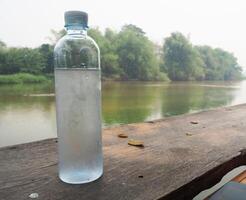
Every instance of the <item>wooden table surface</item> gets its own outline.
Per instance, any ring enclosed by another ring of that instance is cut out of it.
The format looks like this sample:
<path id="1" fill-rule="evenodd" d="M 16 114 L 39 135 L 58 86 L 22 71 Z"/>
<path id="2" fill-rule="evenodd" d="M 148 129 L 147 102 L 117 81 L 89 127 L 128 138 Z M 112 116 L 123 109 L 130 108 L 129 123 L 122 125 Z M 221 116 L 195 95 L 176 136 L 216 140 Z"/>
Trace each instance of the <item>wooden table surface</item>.
<path id="1" fill-rule="evenodd" d="M 223 175 L 235 167 L 246 164 L 246 115 L 246 104 L 187 115 L 183 115 L 150 122 L 132 124 L 104 129 L 103 133 L 104 169 L 104 175 L 98 181 L 83 185 L 71 185 L 61 182 L 57 175 L 57 139 L 52 139 L 2 148 L 0 150 L 0 200 L 22 200 L 30 199 L 29 194 L 38 193 L 38 199 L 47 200 L 75 200 L 79 199 L 92 200 L 142 200 L 173 199 L 178 200 L 191 199 L 202 190 L 211 186 L 220 180 Z M 128 139 L 141 139 L 144 143 L 144 148 L 127 145 Z M 120 133 L 126 133 L 130 138 L 120 138 L 116 136 Z M 193 121 L 199 124 L 191 123 Z"/>

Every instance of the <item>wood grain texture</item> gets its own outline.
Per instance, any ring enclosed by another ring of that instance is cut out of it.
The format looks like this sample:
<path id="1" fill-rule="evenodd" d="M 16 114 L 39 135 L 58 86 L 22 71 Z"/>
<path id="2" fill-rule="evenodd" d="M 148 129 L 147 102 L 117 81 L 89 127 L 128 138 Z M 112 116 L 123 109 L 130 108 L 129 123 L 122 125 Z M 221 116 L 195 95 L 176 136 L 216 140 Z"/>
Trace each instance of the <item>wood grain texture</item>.
<path id="1" fill-rule="evenodd" d="M 246 154 L 244 150 L 246 146 L 246 104 L 242 105 L 203 112 L 195 114 L 181 116 L 143 123 L 124 125 L 118 127 L 108 128 L 103 131 L 104 171 L 104 175 L 98 181 L 83 185 L 71 185 L 61 182 L 57 176 L 57 139 L 51 139 L 25 144 L 2 148 L 0 150 L 0 200 L 26 200 L 31 193 L 39 193 L 38 199 L 47 200 L 75 200 L 79 199 L 92 200 L 142 200 L 173 199 L 177 200 L 190 199 L 202 190 L 211 186 L 220 180 L 223 175 L 235 167 L 246 164 Z M 144 141 L 144 148 L 127 145 L 128 139 L 134 139 Z M 119 133 L 127 134 L 128 138 L 118 138 Z M 191 121 L 195 121 L 199 124 L 192 124 Z M 187 132 L 192 134 L 187 137 Z"/>

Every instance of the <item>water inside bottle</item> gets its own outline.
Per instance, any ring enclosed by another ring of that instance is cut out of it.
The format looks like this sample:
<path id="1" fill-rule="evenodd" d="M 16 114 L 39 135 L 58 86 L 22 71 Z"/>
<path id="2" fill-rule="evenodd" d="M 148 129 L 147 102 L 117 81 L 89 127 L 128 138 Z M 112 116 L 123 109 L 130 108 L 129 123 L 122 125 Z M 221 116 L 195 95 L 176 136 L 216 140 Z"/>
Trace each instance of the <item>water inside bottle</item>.
<path id="1" fill-rule="evenodd" d="M 59 69 L 55 69 L 55 81 L 56 93 L 57 123 L 59 158 L 59 178 L 65 182 L 76 184 L 89 182 L 94 180 L 101 176 L 103 167 L 101 135 L 101 90 L 100 71 L 97 69 Z"/>

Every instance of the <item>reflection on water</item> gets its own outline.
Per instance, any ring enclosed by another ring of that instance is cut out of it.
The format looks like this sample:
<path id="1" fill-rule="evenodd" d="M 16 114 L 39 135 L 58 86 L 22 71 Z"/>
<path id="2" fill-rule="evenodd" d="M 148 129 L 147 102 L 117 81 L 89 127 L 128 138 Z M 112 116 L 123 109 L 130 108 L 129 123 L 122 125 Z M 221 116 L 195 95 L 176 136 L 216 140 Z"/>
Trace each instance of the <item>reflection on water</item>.
<path id="1" fill-rule="evenodd" d="M 103 89 L 102 93 L 103 103 L 103 120 L 104 126 L 137 122 L 158 119 L 164 117 L 199 111 L 217 107 L 246 103 L 246 81 L 240 82 L 179 82 L 171 83 L 117 82 L 109 82 L 103 83 Z M 21 143 L 44 139 L 56 136 L 55 111 L 55 104 L 53 86 L 48 83 L 37 85 L 16 85 L 0 86 L 0 146 L 4 146 Z"/>
<path id="2" fill-rule="evenodd" d="M 44 139 L 52 137 L 56 137 L 55 110 L 54 97 L 30 97 L 25 95 L 36 93 L 42 93 L 46 92 L 51 93 L 53 90 L 51 84 L 43 84 L 41 85 L 18 85 L 0 86 L 0 146 L 4 146 L 21 143 Z"/>

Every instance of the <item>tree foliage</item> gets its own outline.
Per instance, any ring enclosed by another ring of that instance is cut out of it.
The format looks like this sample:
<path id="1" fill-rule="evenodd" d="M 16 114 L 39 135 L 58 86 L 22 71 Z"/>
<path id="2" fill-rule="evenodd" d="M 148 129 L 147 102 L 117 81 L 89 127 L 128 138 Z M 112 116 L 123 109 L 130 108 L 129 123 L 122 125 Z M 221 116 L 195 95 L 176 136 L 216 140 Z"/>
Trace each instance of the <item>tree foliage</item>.
<path id="1" fill-rule="evenodd" d="M 170 80 L 233 80 L 241 78 L 242 71 L 241 67 L 238 65 L 237 60 L 234 55 L 228 52 L 218 48 L 214 49 L 208 46 L 193 46 L 187 38 L 180 33 L 172 33 L 170 37 L 166 38 L 163 49 L 164 55 L 164 60 L 165 68 L 167 69 Z"/>
<path id="2" fill-rule="evenodd" d="M 124 73 L 124 76 L 128 79 L 149 80 L 153 80 L 158 76 L 159 68 L 156 56 L 154 54 L 154 47 L 151 41 L 146 37 L 144 32 L 139 28 L 133 25 L 127 25 L 123 27 L 118 36 L 118 43 L 117 52 L 119 56 L 119 64 Z"/>
<path id="3" fill-rule="evenodd" d="M 218 48 L 214 49 L 208 46 L 197 46 L 196 48 L 199 52 L 204 62 L 205 80 L 232 80 L 239 79 L 241 76 L 242 72 L 242 68 L 238 65 L 237 60 L 234 56 L 234 55 L 230 53 Z"/>
<path id="4" fill-rule="evenodd" d="M 101 58 L 101 66 L 104 77 L 105 76 L 109 77 L 116 74 L 119 74 L 120 72 L 118 60 L 118 56 L 116 50 L 117 46 L 116 48 L 117 35 L 115 32 L 110 29 L 106 29 L 104 36 L 98 28 L 91 28 L 90 30 L 89 28 L 88 35 L 90 36 L 94 39 L 100 48 Z"/>
<path id="5" fill-rule="evenodd" d="M 198 51 L 194 48 L 187 38 L 182 35 L 183 34 L 176 32 L 178 33 L 172 33 L 170 37 L 165 39 L 165 43 L 163 48 L 164 54 L 164 61 L 167 68 L 168 74 L 172 81 L 173 80 L 197 80 L 202 79 L 204 75 L 203 68 L 203 61 L 200 56 Z"/>
<path id="6" fill-rule="evenodd" d="M 101 63 L 103 75 L 107 77 L 114 76 L 116 75 L 122 79 L 149 80 L 154 80 L 167 79 L 164 73 L 159 72 L 159 65 L 156 57 L 154 53 L 154 48 L 153 44 L 145 35 L 141 28 L 133 25 L 126 25 L 122 27 L 120 32 L 118 33 L 110 29 L 106 29 L 103 35 L 98 28 L 88 30 L 88 34 L 96 41 L 100 48 L 101 52 Z"/>
<path id="7" fill-rule="evenodd" d="M 54 63 L 53 52 L 54 46 L 53 46 L 49 44 L 42 44 L 38 49 L 39 52 L 42 56 L 44 60 L 45 67 L 43 68 L 43 72 L 46 73 L 53 73 L 54 69 Z"/>
<path id="8" fill-rule="evenodd" d="M 9 48 L 0 51 L 0 60 L 1 64 L 0 65 L 0 73 L 3 74 L 12 74 L 22 72 L 36 74 L 38 74 L 42 72 L 45 66 L 44 59 L 43 57 L 37 49 L 23 48 Z"/>
<path id="9" fill-rule="evenodd" d="M 132 24 L 129 24 L 122 27 L 120 31 L 118 32 L 108 28 L 102 33 L 98 28 L 90 28 L 87 34 L 94 39 L 100 48 L 101 54 L 101 60 L 102 76 L 109 78 L 129 80 L 220 80 L 233 80 L 241 78 L 242 70 L 233 54 L 218 48 L 214 49 L 208 46 L 193 46 L 189 40 L 185 36 L 178 32 L 172 33 L 171 36 L 166 38 L 163 46 L 154 43 L 147 37 L 142 29 Z M 54 44 L 67 32 L 63 29 L 59 31 L 51 30 L 51 35 L 50 40 L 52 44 L 43 44 L 37 48 L 17 48 L 7 47 L 5 43 L 0 40 L 0 74 L 30 73 L 32 74 L 53 73 L 54 68 L 53 57 Z"/>

